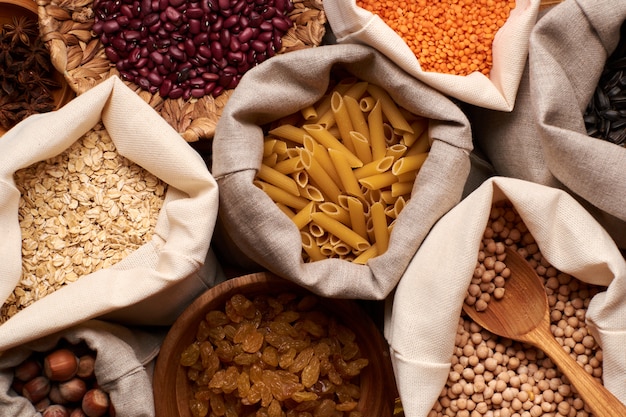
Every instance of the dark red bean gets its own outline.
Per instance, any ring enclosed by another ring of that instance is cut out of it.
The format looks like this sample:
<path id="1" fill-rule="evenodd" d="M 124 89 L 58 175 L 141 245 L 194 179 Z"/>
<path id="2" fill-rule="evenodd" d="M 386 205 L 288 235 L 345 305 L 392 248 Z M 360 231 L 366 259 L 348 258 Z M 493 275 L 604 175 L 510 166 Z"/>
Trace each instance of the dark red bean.
<path id="1" fill-rule="evenodd" d="M 250 44 L 251 48 L 257 52 L 261 52 L 265 51 L 267 45 L 266 43 L 262 41 L 257 39 L 258 40 L 253 40 Z"/>
<path id="2" fill-rule="evenodd" d="M 185 12 L 186 16 L 191 19 L 200 19 L 203 17 L 205 13 L 203 9 L 199 7 L 189 7 Z"/>
<path id="3" fill-rule="evenodd" d="M 228 89 L 234 89 L 238 84 L 240 80 L 236 75 L 226 87 Z"/>
<path id="4" fill-rule="evenodd" d="M 211 82 L 207 84 L 204 89 L 204 94 L 207 95 L 211 94 L 214 90 L 217 84 L 215 82 Z"/>
<path id="5" fill-rule="evenodd" d="M 105 54 L 109 60 L 113 63 L 117 63 L 120 59 L 120 57 L 118 53 L 115 49 L 115 48 L 110 46 L 105 48 Z"/>
<path id="6" fill-rule="evenodd" d="M 223 11 L 230 9 L 230 0 L 217 0 L 219 8 L 220 9 Z"/>
<path id="7" fill-rule="evenodd" d="M 264 21 L 259 25 L 259 29 L 263 31 L 270 31 L 270 33 L 273 29 L 273 26 L 271 22 L 272 21 Z"/>
<path id="8" fill-rule="evenodd" d="M 242 43 L 246 43 L 252 39 L 253 35 L 253 29 L 249 27 L 247 27 L 241 31 L 238 36 L 238 40 Z"/>
<path id="9" fill-rule="evenodd" d="M 104 33 L 112 33 L 118 31 L 120 28 L 120 24 L 115 20 L 109 20 L 103 23 L 102 29 Z"/>
<path id="10" fill-rule="evenodd" d="M 186 55 L 184 51 L 180 50 L 177 46 L 173 45 L 169 47 L 168 51 L 171 57 L 179 61 L 183 61 L 186 59 Z"/>
<path id="11" fill-rule="evenodd" d="M 187 56 L 194 56 L 196 53 L 196 47 L 193 42 L 193 39 L 188 38 L 183 42 L 185 53 L 186 51 Z"/>
<path id="12" fill-rule="evenodd" d="M 152 1 L 150 0 L 141 0 L 141 6 L 140 4 L 141 12 L 145 15 L 152 12 L 153 10 L 152 5 Z"/>
<path id="13" fill-rule="evenodd" d="M 187 89 L 184 89 L 182 98 L 186 101 L 190 99 L 191 97 L 191 89 L 189 88 L 185 88 Z"/>
<path id="14" fill-rule="evenodd" d="M 142 20 L 138 18 L 134 18 L 129 22 L 128 27 L 129 28 L 132 30 L 143 31 L 145 30 L 145 27 L 143 25 Z"/>
<path id="15" fill-rule="evenodd" d="M 265 32 L 261 32 L 256 39 L 264 43 L 267 43 L 271 41 L 273 37 L 273 31 L 263 31 Z"/>
<path id="16" fill-rule="evenodd" d="M 199 55 L 208 59 L 211 59 L 212 57 L 211 49 L 208 46 L 204 45 L 200 45 L 197 49 Z"/>
<path id="17" fill-rule="evenodd" d="M 161 84 L 159 90 L 159 94 L 163 97 L 167 97 L 172 89 L 172 81 L 168 79 L 164 79 Z"/>
<path id="18" fill-rule="evenodd" d="M 126 4 L 124 4 L 120 6 L 120 12 L 129 19 L 134 17 L 134 13 L 130 5 Z"/>
<path id="19" fill-rule="evenodd" d="M 142 24 L 147 27 L 148 27 L 152 26 L 158 22 L 159 22 L 160 18 L 159 14 L 155 13 L 151 13 L 149 14 L 144 16 L 142 20 Z"/>
<path id="20" fill-rule="evenodd" d="M 103 28 L 104 22 L 103 20 L 99 20 L 93 23 L 92 29 L 96 34 L 100 34 L 104 31 L 102 30 Z M 104 44 L 104 41 L 103 42 Z"/>
<path id="21" fill-rule="evenodd" d="M 145 57 L 141 57 L 135 64 L 135 67 L 141 70 L 142 69 L 148 65 L 149 59 Z"/>
<path id="22" fill-rule="evenodd" d="M 213 41 L 210 47 L 213 59 L 217 60 L 215 61 L 220 61 L 223 57 L 223 49 L 221 44 L 217 41 Z"/>
<path id="23" fill-rule="evenodd" d="M 182 20 L 182 14 L 176 9 L 170 6 L 165 9 L 165 15 L 168 20 L 175 24 L 181 22 Z"/>
<path id="24" fill-rule="evenodd" d="M 224 20 L 223 24 L 223 28 L 226 29 L 232 28 L 234 26 L 239 23 L 239 16 L 234 14 Z"/>
<path id="25" fill-rule="evenodd" d="M 116 19 L 121 28 L 129 26 L 130 20 L 127 16 L 125 16 L 121 15 L 123 16 L 118 16 Z"/>
<path id="26" fill-rule="evenodd" d="M 149 56 L 152 61 L 159 65 L 163 64 L 164 61 L 164 57 L 157 51 L 153 51 Z"/>
<path id="27" fill-rule="evenodd" d="M 169 0 L 169 4 L 174 7 L 178 7 L 182 5 L 187 1 L 185 0 Z"/>
<path id="28" fill-rule="evenodd" d="M 229 85 L 233 78 L 233 75 L 224 73 L 225 74 L 221 74 L 219 80 L 219 85 L 225 87 L 226 87 Z"/>
<path id="29" fill-rule="evenodd" d="M 240 51 L 244 52 L 245 53 L 250 49 L 250 45 L 247 43 L 242 43 L 240 46 Z"/>
<path id="30" fill-rule="evenodd" d="M 200 88 L 195 88 L 190 90 L 191 96 L 195 98 L 200 98 L 204 96 L 205 95 L 204 91 L 204 87 Z"/>
<path id="31" fill-rule="evenodd" d="M 120 76 L 122 80 L 126 81 L 133 82 L 135 78 L 136 77 L 129 72 L 127 71 L 120 71 Z"/>
<path id="32" fill-rule="evenodd" d="M 166 21 L 162 23 L 162 27 L 164 28 L 166 32 L 173 32 L 177 30 L 177 27 L 175 23 L 174 22 Z M 173 37 L 173 34 L 169 35 Z"/>
<path id="33" fill-rule="evenodd" d="M 222 86 L 218 85 L 216 85 L 212 92 L 212 94 L 215 98 L 216 97 L 223 93 L 224 89 Z"/>
<path id="34" fill-rule="evenodd" d="M 147 78 L 150 83 L 151 84 L 155 86 L 160 86 L 163 82 L 163 77 L 159 74 L 154 72 L 150 72 L 147 76 Z"/>
<path id="35" fill-rule="evenodd" d="M 223 21 L 224 21 L 223 17 L 219 16 L 214 22 L 211 22 L 210 30 L 213 32 L 221 32 L 223 25 Z"/>
<path id="36" fill-rule="evenodd" d="M 156 68 L 159 74 L 163 75 L 164 76 L 168 75 L 170 73 L 169 70 L 166 69 L 164 65 L 157 65 Z"/>
<path id="37" fill-rule="evenodd" d="M 245 55 L 240 51 L 233 52 L 235 51 L 229 51 L 227 54 L 227 58 L 230 62 L 237 63 L 244 62 L 245 60 Z"/>
<path id="38" fill-rule="evenodd" d="M 261 14 L 264 19 L 271 19 L 276 13 L 276 9 L 273 7 L 269 7 L 265 9 Z"/>
<path id="39" fill-rule="evenodd" d="M 272 45 L 275 51 L 280 51 L 282 47 L 282 40 L 280 36 L 275 36 L 272 41 Z"/>
<path id="40" fill-rule="evenodd" d="M 188 30 L 192 35 L 196 35 L 201 33 L 202 29 L 202 24 L 200 20 L 194 19 L 190 19 L 188 22 Z"/>
<path id="41" fill-rule="evenodd" d="M 247 5 L 246 1 L 242 0 L 238 0 L 232 8 L 233 13 L 238 15 L 242 14 L 242 13 L 244 9 Z"/>
<path id="42" fill-rule="evenodd" d="M 241 46 L 241 42 L 239 40 L 236 36 L 232 36 L 230 40 L 230 50 L 235 52 L 240 50 Z"/>
<path id="43" fill-rule="evenodd" d="M 206 81 L 216 81 L 219 79 L 219 75 L 211 72 L 205 72 L 200 76 Z"/>
<path id="44" fill-rule="evenodd" d="M 125 51 L 127 46 L 127 42 L 123 39 L 120 37 L 116 37 L 112 39 L 110 43 L 113 48 L 117 51 Z"/>
<path id="45" fill-rule="evenodd" d="M 179 87 L 176 87 L 171 89 L 168 95 L 169 98 L 173 99 L 177 99 L 183 96 L 184 91 L 183 89 Z"/>
<path id="46" fill-rule="evenodd" d="M 128 58 L 129 63 L 133 64 L 133 65 L 137 63 L 137 62 L 141 57 L 141 48 L 137 47 L 134 47 L 130 52 Z"/>
<path id="47" fill-rule="evenodd" d="M 209 38 L 209 34 L 205 32 L 201 32 L 203 33 L 200 33 L 193 38 L 194 44 L 198 46 L 198 45 L 205 44 L 208 42 Z"/>
<path id="48" fill-rule="evenodd" d="M 139 41 L 141 38 L 141 32 L 137 31 L 123 31 L 122 34 L 126 41 L 132 42 L 133 41 Z"/>
<path id="49" fill-rule="evenodd" d="M 277 29 L 283 32 L 285 32 L 290 28 L 292 27 L 294 23 L 289 18 L 285 17 L 277 17 L 279 16 L 272 18 L 272 25 Z"/>
<path id="50" fill-rule="evenodd" d="M 161 27 L 161 22 L 159 19 L 155 24 L 149 27 L 148 29 L 150 33 L 157 33 Z"/>

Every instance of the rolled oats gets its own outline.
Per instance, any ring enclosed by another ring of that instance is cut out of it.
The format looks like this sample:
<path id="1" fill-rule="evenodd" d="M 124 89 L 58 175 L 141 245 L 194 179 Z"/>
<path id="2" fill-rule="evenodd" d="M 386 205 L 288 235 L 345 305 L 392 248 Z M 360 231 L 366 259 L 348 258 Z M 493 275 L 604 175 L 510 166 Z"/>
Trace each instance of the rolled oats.
<path id="1" fill-rule="evenodd" d="M 167 185 L 151 173 L 117 153 L 115 145 L 100 123 L 60 155 L 37 163 L 16 172 L 14 178 L 21 195 L 18 214 L 22 236 L 22 275 L 19 284 L 0 308 L 0 323 L 4 322 L 28 305 L 89 273 L 112 266 L 151 239 L 166 192 Z"/>

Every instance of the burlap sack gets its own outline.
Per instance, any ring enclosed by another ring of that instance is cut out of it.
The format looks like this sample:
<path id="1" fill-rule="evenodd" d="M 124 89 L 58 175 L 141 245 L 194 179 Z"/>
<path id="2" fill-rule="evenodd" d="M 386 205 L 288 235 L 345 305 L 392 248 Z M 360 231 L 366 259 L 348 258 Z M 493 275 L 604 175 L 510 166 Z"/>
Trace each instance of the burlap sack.
<path id="1" fill-rule="evenodd" d="M 150 172 L 169 185 L 151 240 L 111 267 L 98 270 L 56 290 L 23 309 L 0 326 L 0 351 L 63 329 L 88 319 L 105 315 L 128 324 L 171 324 L 185 306 L 220 278 L 219 266 L 209 248 L 217 214 L 218 194 L 217 187 L 203 160 L 156 112 L 115 76 L 68 103 L 58 111 L 31 117 L 7 132 L 0 140 L 0 229 L 3 235 L 0 245 L 0 300 L 5 301 L 19 282 L 22 274 L 21 231 L 17 216 L 20 194 L 12 177 L 16 171 L 61 153 L 101 120 L 119 153 Z"/>
<path id="2" fill-rule="evenodd" d="M 540 0 L 518 0 L 506 23 L 496 34 L 493 44 L 493 65 L 489 77 L 477 72 L 464 76 L 423 71 L 415 55 L 404 41 L 378 16 L 357 6 L 355 1 L 335 0 L 324 0 L 324 6 L 330 26 L 339 43 L 358 43 L 372 46 L 387 56 L 401 68 L 421 81 L 434 87 L 445 94 L 465 102 L 492 109 L 508 112 L 514 108 L 516 94 L 528 51 L 528 40 L 539 10 Z"/>
<path id="3" fill-rule="evenodd" d="M 515 108 L 509 114 L 470 105 L 464 108 L 471 122 L 475 145 L 491 162 L 497 174 L 521 179 L 567 190 L 604 226 L 621 248 L 626 248 L 626 212 L 624 208 L 624 186 L 619 179 L 626 163 L 626 150 L 603 141 L 587 137 L 582 116 L 596 86 L 605 61 L 619 40 L 619 27 L 626 17 L 626 3 L 618 1 L 571 0 L 546 10 L 539 20 L 531 38 L 529 58 L 521 80 Z"/>
<path id="4" fill-rule="evenodd" d="M 517 179 L 495 177 L 488 180 L 442 218 L 433 228 L 412 260 L 397 287 L 391 308 L 385 318 L 385 335 L 390 345 L 395 374 L 406 417 L 426 417 L 439 396 L 449 375 L 459 318 L 467 289 L 476 266 L 478 250 L 493 202 L 509 199 L 534 237 L 543 255 L 554 267 L 583 281 L 608 287 L 607 291 L 598 293 L 591 301 L 586 316 L 587 323 L 603 351 L 603 384 L 623 402 L 626 402 L 626 364 L 623 360 L 623 348 L 626 338 L 626 263 L 609 235 L 570 195 L 561 190 Z"/>
<path id="5" fill-rule="evenodd" d="M 96 379 L 100 387 L 109 394 L 118 416 L 133 417 L 149 417 L 155 415 L 152 387 L 151 364 L 158 352 L 164 333 L 160 332 L 149 333 L 144 330 L 129 328 L 97 320 L 91 320 L 65 330 L 25 344 L 5 352 L 0 357 L 0 414 L 4 416 L 19 417 L 28 417 L 41 416 L 29 400 L 15 392 L 11 387 L 14 378 L 13 369 L 32 354 L 36 352 L 47 352 L 53 350 L 62 340 L 71 344 L 83 343 L 96 353 L 95 370 Z"/>
<path id="6" fill-rule="evenodd" d="M 435 90 L 403 72 L 389 60 L 372 48 L 360 45 L 329 45 L 279 56 L 247 73 L 227 105 L 218 125 L 214 142 L 212 171 L 220 188 L 220 210 L 218 226 L 241 253 L 232 253 L 223 259 L 241 263 L 248 259 L 280 276 L 294 281 L 322 295 L 352 298 L 382 299 L 395 287 L 408 262 L 433 224 L 460 200 L 470 167 L 469 155 L 472 145 L 467 119 L 455 104 Z M 410 200 L 396 220 L 387 252 L 362 265 L 336 259 L 329 259 L 303 264 L 301 237 L 296 226 L 253 181 L 261 163 L 264 138 L 259 126 L 293 113 L 318 100 L 327 90 L 332 68 L 340 68 L 359 79 L 377 84 L 388 92 L 399 105 L 414 113 L 431 119 L 429 129 L 433 141 L 429 156 L 417 176 Z M 221 245 L 220 233 L 216 233 L 216 239 Z"/>

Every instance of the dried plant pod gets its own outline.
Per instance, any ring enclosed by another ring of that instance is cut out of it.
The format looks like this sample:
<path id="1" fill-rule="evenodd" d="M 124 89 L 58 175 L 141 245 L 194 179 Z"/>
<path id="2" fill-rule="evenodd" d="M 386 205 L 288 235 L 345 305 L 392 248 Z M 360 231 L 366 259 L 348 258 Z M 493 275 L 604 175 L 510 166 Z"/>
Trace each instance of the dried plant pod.
<path id="1" fill-rule="evenodd" d="M 107 57 L 102 43 L 92 29 L 94 22 L 93 0 L 37 0 L 41 35 L 49 48 L 53 65 L 65 78 L 71 87 L 77 94 L 81 94 L 113 75 L 120 76 L 119 72 Z M 188 100 L 174 99 L 163 99 L 158 93 L 152 94 L 133 83 L 124 82 L 135 91 L 152 107 L 188 142 L 212 139 L 217 122 L 232 90 L 227 90 L 216 98 L 209 95 Z M 294 7 L 287 17 L 295 23 L 282 38 L 282 46 L 279 54 L 320 45 L 325 34 L 326 17 L 321 0 L 293 0 Z"/>

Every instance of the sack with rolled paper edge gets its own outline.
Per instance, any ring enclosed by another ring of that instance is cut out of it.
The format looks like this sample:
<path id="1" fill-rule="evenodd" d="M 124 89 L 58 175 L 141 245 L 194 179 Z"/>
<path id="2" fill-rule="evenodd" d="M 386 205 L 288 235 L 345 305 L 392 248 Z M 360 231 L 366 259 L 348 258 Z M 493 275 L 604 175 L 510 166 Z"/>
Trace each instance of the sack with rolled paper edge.
<path id="1" fill-rule="evenodd" d="M 166 331 L 157 327 L 145 328 L 134 328 L 99 320 L 90 320 L 83 323 L 26 343 L 6 351 L 0 357 L 0 414 L 15 417 L 30 417 L 38 414 L 33 404 L 20 393 L 15 392 L 12 387 L 15 377 L 14 368 L 33 355 L 37 356 L 49 353 L 59 347 L 64 347 L 79 352 L 86 347 L 95 354 L 94 372 L 98 386 L 107 393 L 115 409 L 116 415 L 132 417 L 150 417 L 155 415 L 152 387 L 152 371 L 154 359 L 157 355 Z"/>
<path id="2" fill-rule="evenodd" d="M 329 24 L 338 42 L 349 44 L 364 44 L 372 46 L 387 56 L 409 74 L 449 96 L 482 107 L 508 112 L 514 108 L 518 86 L 528 51 L 528 39 L 536 20 L 541 0 L 518 0 L 508 19 L 495 35 L 492 46 L 493 56 L 493 65 L 488 77 L 477 71 L 465 76 L 423 70 L 416 56 L 402 38 L 378 16 L 356 5 L 356 1 L 326 0 L 324 6 Z"/>
<path id="3" fill-rule="evenodd" d="M 491 210 L 492 204 L 506 199 L 510 201 L 534 238 L 543 256 L 552 266 L 586 283 L 609 287 L 592 298 L 586 313 L 586 322 L 593 336 L 602 349 L 604 385 L 622 402 L 626 402 L 625 364 L 623 360 L 623 347 L 626 342 L 625 304 L 626 290 L 626 264 L 619 250 L 604 228 L 570 195 L 562 190 L 518 179 L 502 177 L 493 177 L 485 182 L 438 221 L 411 261 L 389 302 L 391 306 L 385 317 L 385 337 L 389 343 L 400 396 L 406 417 L 427 417 L 440 396 L 449 376 L 462 307 L 477 263 L 478 250 Z"/>
<path id="4" fill-rule="evenodd" d="M 439 92 L 410 76 L 373 48 L 362 45 L 329 45 L 276 57 L 247 73 L 229 101 L 218 124 L 214 141 L 212 171 L 220 189 L 220 206 L 213 246 L 224 264 L 243 265 L 249 269 L 264 268 L 324 296 L 371 299 L 383 299 L 394 288 L 407 264 L 434 223 L 460 200 L 470 167 L 471 135 L 466 117 L 454 103 Z M 327 259 L 304 263 L 301 235 L 293 221 L 281 211 L 270 197 L 253 183 L 262 162 L 264 135 L 261 127 L 315 103 L 325 94 L 335 71 L 377 85 L 386 91 L 397 104 L 414 113 L 430 119 L 428 130 L 432 141 L 430 152 L 416 178 L 410 199 L 398 217 L 391 233 L 388 250 L 362 265 L 339 259 Z"/>
<path id="5" fill-rule="evenodd" d="M 594 92 L 606 60 L 619 41 L 620 26 L 626 17 L 626 4 L 618 1 L 597 2 L 581 0 L 562 3 L 546 10 L 541 14 L 530 42 L 529 58 L 521 80 L 515 109 L 507 113 L 467 105 L 463 107 L 472 125 L 475 147 L 485 154 L 497 175 L 512 177 L 566 190 L 576 198 L 603 226 L 622 249 L 626 249 L 626 211 L 624 207 L 625 188 L 621 177 L 626 165 L 626 150 L 618 146 L 587 135 L 582 116 Z"/>
<path id="6" fill-rule="evenodd" d="M 218 196 L 217 185 L 201 157 L 150 107 L 116 77 L 112 78 L 76 98 L 57 111 L 30 117 L 4 134 L 0 143 L 0 202 L 0 227 L 4 232 L 0 247 L 0 299 L 4 302 L 20 282 L 22 271 L 22 236 L 18 213 L 21 195 L 13 179 L 14 172 L 38 162 L 59 155 L 101 122 L 119 154 L 148 171 L 168 185 L 151 238 L 116 264 L 82 276 L 28 305 L 0 325 L 0 351 L 28 342 L 92 318 L 106 316 L 123 324 L 167 325 L 172 323 L 192 300 L 221 279 L 221 269 L 210 247 L 217 212 Z"/>

